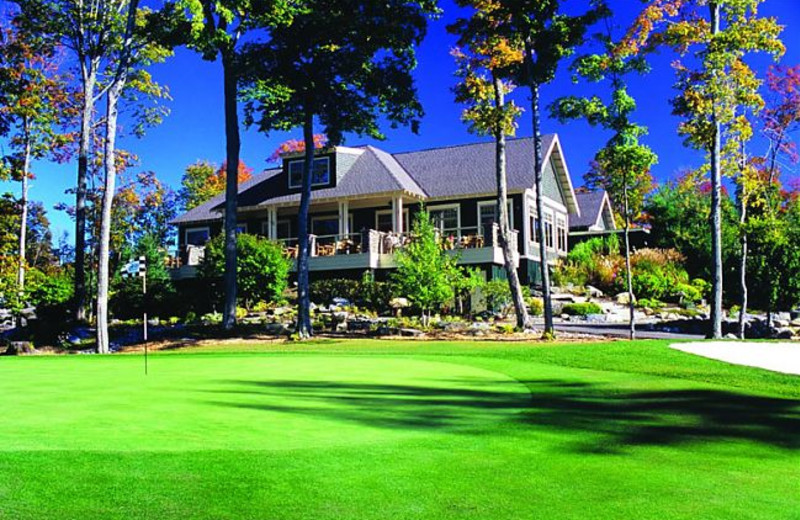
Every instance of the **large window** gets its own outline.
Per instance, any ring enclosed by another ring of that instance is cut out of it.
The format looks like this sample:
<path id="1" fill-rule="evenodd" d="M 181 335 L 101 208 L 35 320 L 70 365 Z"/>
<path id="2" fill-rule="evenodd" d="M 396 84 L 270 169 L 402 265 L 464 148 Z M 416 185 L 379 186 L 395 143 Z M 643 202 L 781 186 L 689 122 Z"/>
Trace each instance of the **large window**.
<path id="1" fill-rule="evenodd" d="M 566 219 L 562 216 L 558 216 L 556 221 L 557 223 L 556 229 L 557 231 L 557 245 L 558 251 L 566 252 L 567 248 L 567 232 Z"/>
<path id="2" fill-rule="evenodd" d="M 529 235 L 534 243 L 538 244 L 540 242 L 539 237 L 538 218 L 535 213 L 535 209 L 531 209 L 531 212 L 529 218 Z"/>
<path id="3" fill-rule="evenodd" d="M 207 227 L 202 227 L 200 228 L 192 228 L 186 229 L 185 234 L 185 241 L 187 245 L 198 246 L 204 246 L 210 237 L 210 229 Z"/>
<path id="4" fill-rule="evenodd" d="M 554 243 L 554 218 L 552 213 L 545 213 L 545 239 L 547 248 L 553 249 L 555 244 Z"/>
<path id="5" fill-rule="evenodd" d="M 292 238 L 292 228 L 290 219 L 277 219 L 276 232 L 276 238 L 280 240 Z"/>
<path id="6" fill-rule="evenodd" d="M 389 232 L 394 231 L 393 226 L 393 210 L 380 210 L 375 212 L 375 229 L 382 232 Z M 403 214 L 403 232 L 408 233 L 410 229 L 409 209 L 405 208 L 404 207 Z"/>
<path id="7" fill-rule="evenodd" d="M 314 159 L 314 165 L 312 173 L 312 186 L 325 186 L 330 184 L 330 157 L 322 157 Z M 288 163 L 289 188 L 302 188 L 302 179 L 304 160 L 298 160 Z"/>
<path id="8" fill-rule="evenodd" d="M 330 216 L 326 216 L 312 217 L 311 222 L 311 233 L 318 236 L 333 236 L 339 234 L 339 219 L 337 215 Z M 348 215 L 350 229 L 352 230 L 353 224 L 352 214 Z"/>
<path id="9" fill-rule="evenodd" d="M 447 232 L 458 232 L 460 227 L 460 216 L 458 204 L 453 206 L 442 206 L 429 209 L 429 213 L 434 226 L 444 233 Z"/>
<path id="10" fill-rule="evenodd" d="M 493 201 L 487 201 L 478 203 L 479 222 L 481 227 L 480 231 L 483 232 L 488 224 L 499 223 L 499 218 L 497 215 L 497 203 Z M 509 225 L 512 230 L 514 228 L 513 215 L 513 205 L 511 200 L 507 200 L 507 209 L 509 221 Z"/>

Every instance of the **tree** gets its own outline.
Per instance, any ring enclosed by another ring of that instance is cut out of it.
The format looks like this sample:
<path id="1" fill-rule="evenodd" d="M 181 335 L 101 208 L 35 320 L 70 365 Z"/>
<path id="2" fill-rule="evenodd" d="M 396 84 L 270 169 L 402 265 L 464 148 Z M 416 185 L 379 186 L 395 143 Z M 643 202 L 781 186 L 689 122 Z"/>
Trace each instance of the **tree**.
<path id="1" fill-rule="evenodd" d="M 427 26 L 427 18 L 437 12 L 433 0 L 391 0 L 365 3 L 357 0 L 308 0 L 302 13 L 296 15 L 290 25 L 273 28 L 269 42 L 248 45 L 243 57 L 247 72 L 248 122 L 256 123 L 261 131 L 286 130 L 302 127 L 305 155 L 298 223 L 299 227 L 298 284 L 298 334 L 304 338 L 312 334 L 310 315 L 308 215 L 310 205 L 314 149 L 314 123 L 316 118 L 333 145 L 340 144 L 346 132 L 382 139 L 378 121 L 382 117 L 394 124 L 409 124 L 415 132 L 422 112 L 411 72 L 415 66 L 415 46 L 421 42 Z"/>
<path id="2" fill-rule="evenodd" d="M 784 164 L 797 164 L 800 160 L 792 134 L 800 128 L 800 66 L 790 67 L 772 67 L 767 74 L 766 107 L 759 114 L 759 122 L 763 135 L 768 139 L 769 147 L 764 157 L 754 157 L 748 165 L 753 173 L 748 177 L 749 183 L 740 189 L 747 188 L 749 196 L 743 202 L 749 218 L 744 224 L 743 236 L 751 236 L 753 253 L 749 267 L 757 281 L 756 301 L 765 307 L 771 325 L 772 311 L 776 306 L 791 302 L 792 287 L 798 285 L 793 276 L 788 278 L 780 270 L 787 269 L 795 273 L 792 267 L 794 255 L 786 250 L 792 242 L 789 235 L 797 236 L 797 202 L 792 200 L 792 195 L 782 189 L 781 175 Z M 789 296 L 781 302 L 780 294 Z"/>
<path id="3" fill-rule="evenodd" d="M 292 153 L 301 154 L 305 152 L 305 140 L 295 139 L 289 139 L 278 146 L 268 160 L 272 162 L 279 161 L 282 155 Z M 313 134 L 314 148 L 315 150 L 324 149 L 328 141 L 327 137 L 323 134 Z"/>
<path id="4" fill-rule="evenodd" d="M 540 89 L 554 80 L 560 61 L 573 53 L 575 48 L 583 42 L 587 29 L 608 12 L 602 0 L 593 0 L 590 8 L 585 13 L 575 16 L 564 14 L 561 8 L 562 0 L 487 0 L 481 2 L 481 9 L 497 23 L 493 30 L 512 41 L 520 42 L 524 57 L 511 72 L 517 84 L 524 85 L 530 90 L 530 108 L 534 146 L 534 157 L 536 208 L 538 219 L 538 236 L 545 236 L 544 205 L 542 196 L 544 167 L 541 130 Z M 540 240 L 540 262 L 545 319 L 544 332 L 545 337 L 554 337 L 553 313 L 546 241 Z"/>
<path id="5" fill-rule="evenodd" d="M 190 24 L 189 46 L 202 54 L 204 59 L 212 61 L 221 58 L 223 77 L 226 148 L 225 214 L 224 219 L 226 262 L 224 281 L 225 289 L 225 300 L 223 308 L 223 324 L 226 330 L 234 327 L 236 318 L 237 280 L 236 242 L 238 179 L 240 156 L 240 136 L 238 106 L 240 76 L 243 71 L 238 56 L 239 44 L 248 32 L 259 32 L 259 36 L 269 36 L 269 32 L 277 26 L 289 23 L 295 10 L 301 3 L 294 0 L 268 0 L 264 1 L 246 0 L 181 0 L 177 3 L 187 11 Z"/>
<path id="6" fill-rule="evenodd" d="M 737 108 L 746 107 L 757 110 L 763 102 L 757 91 L 758 83 L 752 70 L 744 60 L 745 55 L 756 52 L 765 52 L 777 57 L 783 54 L 785 48 L 778 38 L 782 29 L 774 19 L 758 17 L 758 8 L 764 0 L 651 0 L 634 23 L 626 39 L 626 52 L 638 52 L 642 47 L 663 45 L 673 48 L 684 58 L 691 50 L 699 66 L 694 70 L 682 59 L 675 62 L 678 95 L 673 101 L 673 113 L 684 118 L 678 129 L 688 145 L 708 153 L 712 198 L 710 220 L 713 268 L 710 335 L 714 338 L 722 338 L 723 257 L 722 244 L 722 186 L 723 136 L 726 128 L 737 120 Z"/>
<path id="7" fill-rule="evenodd" d="M 432 311 L 438 310 L 446 303 L 453 300 L 455 295 L 453 279 L 467 276 L 457 265 L 457 258 L 446 251 L 429 214 L 424 209 L 417 214 L 413 225 L 411 242 L 395 254 L 396 269 L 390 276 L 396 287 L 396 293 L 406 297 L 421 310 L 424 322 L 427 326 Z"/>
<path id="8" fill-rule="evenodd" d="M 265 238 L 250 234 L 240 233 L 237 238 L 237 274 L 239 285 L 239 298 L 244 307 L 249 308 L 260 302 L 279 302 L 283 300 L 283 294 L 288 285 L 289 271 L 293 262 L 285 256 L 280 245 Z M 208 242 L 203 263 L 200 268 L 200 275 L 207 279 L 216 279 L 222 276 L 224 271 L 224 245 L 222 235 L 217 235 Z"/>
<path id="9" fill-rule="evenodd" d="M 512 251 L 508 207 L 506 159 L 506 136 L 515 134 L 517 125 L 516 120 L 522 111 L 511 101 L 506 102 L 506 96 L 516 88 L 511 82 L 504 79 L 510 67 L 522 61 L 522 51 L 506 38 L 492 31 L 496 24 L 489 13 L 481 11 L 472 0 L 463 0 L 459 5 L 477 8 L 470 19 L 461 19 L 447 29 L 459 36 L 458 44 L 462 47 L 452 51 L 458 64 L 457 74 L 462 80 L 455 89 L 456 100 L 468 106 L 462 113 L 462 119 L 469 124 L 470 130 L 481 135 L 490 135 L 494 138 L 496 151 L 495 168 L 497 195 L 496 213 L 498 217 L 500 243 L 503 253 L 507 281 L 514 306 L 517 328 L 523 330 L 531 325 Z"/>
<path id="10" fill-rule="evenodd" d="M 148 25 L 148 11 L 139 9 L 137 0 L 130 0 L 119 16 L 110 22 L 119 24 L 118 30 L 110 35 L 114 40 L 111 57 L 112 64 L 107 80 L 106 109 L 104 126 L 103 167 L 105 175 L 99 235 L 96 313 L 96 347 L 98 352 L 107 354 L 109 347 L 108 322 L 108 307 L 110 244 L 113 202 L 116 190 L 117 164 L 117 122 L 124 93 L 129 87 L 151 95 L 159 95 L 161 91 L 144 69 L 147 65 L 164 60 L 172 52 L 162 46 Z M 149 124 L 156 124 L 161 121 L 160 112 L 146 114 L 145 121 Z"/>
<path id="11" fill-rule="evenodd" d="M 53 59 L 55 52 L 54 42 L 44 37 L 39 37 L 25 28 L 16 16 L 7 28 L 0 30 L 0 68 L 6 84 L 5 104 L 0 107 L 0 117 L 5 121 L 6 129 L 12 132 L 9 142 L 13 151 L 10 156 L 3 158 L 0 177 L 13 177 L 21 182 L 20 210 L 17 257 L 18 261 L 17 283 L 18 291 L 23 292 L 25 288 L 29 203 L 28 198 L 29 180 L 32 176 L 31 161 L 49 156 L 59 160 L 64 158 L 63 152 L 70 136 L 59 132 L 59 128 L 72 113 L 71 95 L 66 84 L 67 79 L 59 75 Z"/>
<path id="12" fill-rule="evenodd" d="M 225 191 L 227 172 L 227 164 L 224 160 L 220 168 L 206 160 L 202 160 L 187 166 L 182 177 L 179 196 L 183 210 L 189 210 L 202 204 Z M 248 180 L 252 177 L 253 169 L 247 166 L 243 161 L 239 161 L 237 185 Z"/>
<path id="13" fill-rule="evenodd" d="M 92 133 L 95 122 L 95 105 L 109 88 L 109 84 L 97 86 L 115 42 L 114 32 L 120 30 L 119 17 L 128 4 L 128 0 L 17 0 L 22 12 L 21 19 L 36 32 L 48 35 L 59 41 L 75 55 L 80 75 L 80 124 L 75 212 L 75 316 L 78 321 L 86 320 L 87 289 L 86 284 L 86 245 L 87 187 Z"/>
<path id="14" fill-rule="evenodd" d="M 174 227 L 169 223 L 178 215 L 178 196 L 169 186 L 157 178 L 154 172 L 149 171 L 139 173 L 119 188 L 116 193 L 112 210 L 112 231 L 111 252 L 121 252 L 123 245 L 133 245 L 138 243 L 146 236 L 152 236 L 160 247 L 165 247 L 171 238 L 174 238 Z"/>
<path id="15" fill-rule="evenodd" d="M 650 229 L 649 243 L 651 247 L 666 249 L 675 249 L 686 257 L 686 268 L 691 278 L 711 279 L 713 271 L 711 234 L 707 232 L 709 216 L 711 212 L 711 184 L 702 178 L 702 174 L 696 170 L 682 173 L 676 180 L 661 185 L 645 199 L 643 211 L 643 219 Z M 722 196 L 723 236 L 723 264 L 727 272 L 735 272 L 736 254 L 738 247 L 738 218 L 735 206 L 730 197 Z"/>
<path id="16" fill-rule="evenodd" d="M 642 56 L 621 56 L 611 35 L 611 27 L 607 20 L 607 33 L 596 36 L 604 48 L 604 53 L 580 56 L 573 65 L 573 69 L 577 74 L 591 82 L 608 81 L 611 92 L 610 99 L 605 103 L 599 96 L 585 97 L 570 96 L 560 98 L 550 106 L 553 115 L 563 121 L 579 118 L 585 119 L 591 126 L 599 126 L 614 133 L 604 147 L 597 152 L 585 180 L 590 189 L 604 188 L 617 204 L 617 213 L 623 216 L 624 223 L 626 283 L 628 295 L 630 340 L 635 339 L 635 299 L 632 276 L 630 242 L 631 223 L 641 215 L 645 196 L 651 191 L 653 184 L 651 168 L 657 161 L 657 157 L 649 147 L 640 143 L 639 138 L 647 133 L 647 129 L 633 122 L 630 117 L 636 108 L 636 102 L 628 92 L 624 77 L 632 73 L 646 73 L 649 69 Z"/>

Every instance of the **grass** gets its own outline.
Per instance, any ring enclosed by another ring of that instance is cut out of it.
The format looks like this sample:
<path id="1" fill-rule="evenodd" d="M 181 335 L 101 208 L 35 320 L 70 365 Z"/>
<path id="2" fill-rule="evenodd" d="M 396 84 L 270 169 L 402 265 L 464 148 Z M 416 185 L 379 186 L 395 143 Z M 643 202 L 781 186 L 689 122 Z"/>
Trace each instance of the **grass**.
<path id="1" fill-rule="evenodd" d="M 0 519 L 242 519 L 504 519 L 735 518 L 800 519 L 800 378 L 721 363 L 674 351 L 658 341 L 560 345 L 548 344 L 369 341 L 330 341 L 307 344 L 217 346 L 150 355 L 150 375 L 143 376 L 143 358 L 139 355 L 0 358 L 0 391 L 4 397 L 0 427 Z"/>

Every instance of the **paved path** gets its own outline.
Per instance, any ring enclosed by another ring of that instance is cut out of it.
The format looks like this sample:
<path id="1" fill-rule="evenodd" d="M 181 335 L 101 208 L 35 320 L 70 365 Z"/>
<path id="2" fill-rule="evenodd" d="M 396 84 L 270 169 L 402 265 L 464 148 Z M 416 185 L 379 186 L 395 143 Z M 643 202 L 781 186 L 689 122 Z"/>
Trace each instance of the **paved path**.
<path id="1" fill-rule="evenodd" d="M 734 364 L 756 367 L 782 373 L 800 375 L 800 343 L 766 343 L 722 341 L 672 344 L 671 348 L 685 352 Z"/>
<path id="2" fill-rule="evenodd" d="M 627 338 L 629 335 L 627 324 L 591 323 L 555 323 L 556 331 L 571 332 L 571 333 L 596 335 L 606 337 L 620 337 Z M 676 340 L 680 339 L 699 340 L 705 338 L 702 335 L 643 330 L 637 326 L 637 339 L 669 339 Z"/>

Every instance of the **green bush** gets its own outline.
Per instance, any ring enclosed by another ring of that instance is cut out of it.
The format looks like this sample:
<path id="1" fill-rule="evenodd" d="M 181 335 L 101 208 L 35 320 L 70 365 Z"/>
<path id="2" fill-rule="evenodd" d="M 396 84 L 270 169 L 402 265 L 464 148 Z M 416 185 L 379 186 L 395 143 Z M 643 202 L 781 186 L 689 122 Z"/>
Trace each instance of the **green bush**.
<path id="1" fill-rule="evenodd" d="M 328 305 L 332 304 L 334 298 L 343 298 L 348 300 L 352 305 L 363 308 L 371 312 L 383 313 L 390 310 L 389 303 L 393 296 L 392 285 L 386 282 L 376 282 L 368 272 L 361 280 L 345 279 L 340 278 L 314 281 L 310 285 L 310 292 L 311 300 L 319 304 Z"/>
<path id="2" fill-rule="evenodd" d="M 584 303 L 571 303 L 563 305 L 561 312 L 573 316 L 586 316 L 594 314 L 602 314 L 602 308 L 597 304 L 593 302 L 586 302 Z"/>
<path id="3" fill-rule="evenodd" d="M 508 281 L 496 278 L 485 283 L 482 289 L 483 294 L 486 301 L 487 308 L 493 312 L 505 312 L 512 303 L 512 297 Z"/>
<path id="4" fill-rule="evenodd" d="M 534 316 L 541 316 L 543 313 L 544 306 L 542 298 L 531 298 L 533 297 L 527 299 L 527 304 L 529 309 L 529 313 Z"/>
<path id="5" fill-rule="evenodd" d="M 245 233 L 237 234 L 237 291 L 240 304 L 249 309 L 256 303 L 262 301 L 273 302 L 283 301 L 283 294 L 288 285 L 288 276 L 292 263 L 284 254 L 280 245 L 263 237 Z M 200 277 L 207 279 L 220 279 L 224 272 L 224 234 L 219 234 L 210 240 L 206 246 L 204 260 L 199 269 Z"/>

